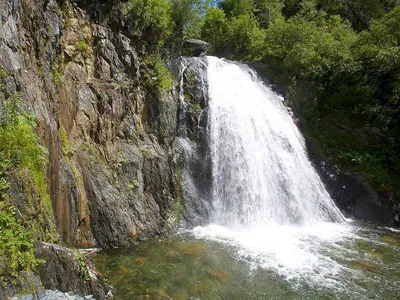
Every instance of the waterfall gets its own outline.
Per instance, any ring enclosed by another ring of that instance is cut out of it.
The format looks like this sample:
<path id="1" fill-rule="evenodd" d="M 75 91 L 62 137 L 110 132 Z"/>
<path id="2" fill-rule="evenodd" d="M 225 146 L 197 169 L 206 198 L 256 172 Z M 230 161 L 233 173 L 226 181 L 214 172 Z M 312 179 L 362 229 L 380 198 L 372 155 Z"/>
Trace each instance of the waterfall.
<path id="1" fill-rule="evenodd" d="M 283 99 L 263 84 L 252 69 L 242 64 L 230 62 L 213 57 L 208 57 L 209 113 L 208 131 L 212 166 L 212 222 L 221 225 L 257 226 L 294 224 L 307 225 L 323 222 L 339 222 L 345 220 L 333 202 L 307 156 L 304 139 L 283 104 Z"/>

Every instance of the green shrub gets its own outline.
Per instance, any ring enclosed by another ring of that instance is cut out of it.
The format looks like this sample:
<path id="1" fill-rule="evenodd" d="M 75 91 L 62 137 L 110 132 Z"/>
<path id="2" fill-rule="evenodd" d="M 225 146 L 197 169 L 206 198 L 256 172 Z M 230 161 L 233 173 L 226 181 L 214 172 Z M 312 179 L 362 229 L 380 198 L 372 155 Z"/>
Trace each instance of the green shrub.
<path id="1" fill-rule="evenodd" d="M 73 154 L 73 149 L 69 143 L 68 139 L 67 134 L 64 127 L 63 127 L 61 123 L 59 126 L 58 133 L 61 144 L 61 148 L 62 152 L 65 156 L 70 158 Z"/>
<path id="2" fill-rule="evenodd" d="M 84 40 L 77 41 L 74 45 L 75 50 L 74 55 L 81 53 L 86 59 L 89 55 L 89 47 L 88 43 Z"/>
<path id="3" fill-rule="evenodd" d="M 327 18 L 323 18 L 317 21 L 308 21 L 298 16 L 287 21 L 281 19 L 270 26 L 266 32 L 266 42 L 264 50 L 267 57 L 272 57 L 281 61 L 284 67 L 293 74 L 304 77 L 308 76 L 314 78 L 323 76 L 341 64 L 351 59 L 351 47 L 354 42 L 356 37 L 353 31 L 341 22 L 340 18 L 335 17 Z"/>
<path id="4" fill-rule="evenodd" d="M 262 46 L 264 45 L 265 37 L 265 31 L 262 29 L 260 29 L 257 20 L 252 16 L 247 14 L 243 14 L 239 16 L 232 18 L 229 24 L 228 28 L 227 39 L 227 43 L 232 46 L 233 57 L 238 58 L 247 58 L 251 57 L 256 60 L 261 54 Z"/>
<path id="5" fill-rule="evenodd" d="M 224 11 L 218 8 L 209 8 L 206 13 L 204 23 L 201 30 L 201 37 L 207 41 L 213 44 L 214 49 L 218 50 L 224 46 L 226 39 L 225 33 L 227 32 L 228 26 L 228 21 L 225 15 Z"/>
<path id="6" fill-rule="evenodd" d="M 145 79 L 148 86 L 152 88 L 156 88 L 160 91 L 163 92 L 167 91 L 172 85 L 172 76 L 162 60 L 157 54 L 153 54 L 144 59 L 143 63 L 147 70 L 145 75 Z"/>
<path id="7" fill-rule="evenodd" d="M 0 77 L 6 78 L 8 75 L 7 71 L 5 69 L 1 68 L 0 69 Z"/>
<path id="8" fill-rule="evenodd" d="M 208 4 L 204 4 L 204 1 L 198 0 L 171 0 L 172 4 L 172 18 L 174 25 L 173 29 L 175 33 L 182 36 L 193 37 L 199 37 L 202 23 L 202 15 L 206 8 Z"/>
<path id="9" fill-rule="evenodd" d="M 38 137 L 33 130 L 37 126 L 33 117 L 29 113 L 20 113 L 21 100 L 19 94 L 14 94 L 13 96 L 3 102 L 3 113 L 2 118 L 0 121 L 0 151 L 10 162 L 13 168 L 26 168 L 36 174 L 44 172 L 47 161 L 47 149 L 40 145 Z"/>
<path id="10" fill-rule="evenodd" d="M 54 85 L 59 85 L 61 81 L 64 74 L 63 69 L 62 60 L 62 56 L 60 55 L 58 55 L 52 69 L 53 81 Z"/>
<path id="11" fill-rule="evenodd" d="M 253 1 L 245 0 L 227 0 L 223 1 L 220 1 L 219 4 L 220 8 L 231 18 L 236 17 L 238 17 L 242 15 L 252 15 L 252 14 L 254 10 L 254 6 Z"/>
<path id="12" fill-rule="evenodd" d="M 5 204 L 3 201 L 0 201 L 0 282 L 3 286 L 11 277 L 13 284 L 20 280 L 22 275 L 21 272 L 24 271 L 30 273 L 34 271 L 39 262 L 34 255 L 34 250 L 32 241 L 33 237 L 32 232 L 26 229 L 15 217 L 15 211 L 13 207 Z"/>
<path id="13" fill-rule="evenodd" d="M 0 246 L 0 256 L 3 260 L 5 268 L 0 270 L 2 283 L 10 276 L 14 281 L 18 280 L 21 271 L 31 272 L 37 264 L 33 254 L 33 239 L 37 239 L 54 241 L 55 229 L 52 223 L 53 218 L 52 205 L 47 189 L 45 174 L 45 169 L 47 162 L 47 150 L 40 145 L 38 136 L 34 131 L 36 124 L 35 120 L 30 114 L 21 112 L 22 108 L 21 100 L 19 94 L 15 94 L 6 100 L 1 100 L 3 109 L 0 121 Z M 7 194 L 9 184 L 7 179 L 11 175 L 20 179 L 24 184 L 27 201 L 16 216 L 12 201 Z"/>
<path id="14" fill-rule="evenodd" d="M 133 34 L 139 40 L 154 44 L 162 44 L 171 35 L 171 2 L 167 0 L 129 0 L 123 7 L 123 11 L 130 19 L 133 24 L 132 29 L 134 30 Z"/>

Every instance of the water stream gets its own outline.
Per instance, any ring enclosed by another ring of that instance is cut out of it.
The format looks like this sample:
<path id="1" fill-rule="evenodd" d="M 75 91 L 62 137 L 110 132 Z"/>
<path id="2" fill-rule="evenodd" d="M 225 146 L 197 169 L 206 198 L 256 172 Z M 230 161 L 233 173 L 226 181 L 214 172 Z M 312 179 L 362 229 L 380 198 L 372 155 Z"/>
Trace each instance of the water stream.
<path id="1" fill-rule="evenodd" d="M 307 157 L 303 138 L 283 104 L 282 99 L 265 86 L 251 69 L 246 66 L 210 57 L 208 61 L 208 74 L 210 105 L 209 135 L 213 168 L 213 220 L 218 223 L 230 226 L 235 225 L 243 225 L 249 228 L 260 226 L 291 224 L 304 225 L 327 221 L 340 222 L 345 220 L 330 198 L 322 183 Z"/>
<path id="2" fill-rule="evenodd" d="M 117 299 L 400 299 L 400 233 L 394 229 L 382 228 L 363 223 L 346 220 L 333 202 L 307 156 L 304 140 L 284 105 L 281 98 L 265 85 L 250 68 L 244 65 L 208 57 L 209 106 L 208 135 L 212 166 L 212 200 L 209 206 L 210 224 L 189 230 L 183 229 L 175 235 L 142 243 L 135 249 L 104 252 L 95 257 L 96 266 L 115 284 Z"/>

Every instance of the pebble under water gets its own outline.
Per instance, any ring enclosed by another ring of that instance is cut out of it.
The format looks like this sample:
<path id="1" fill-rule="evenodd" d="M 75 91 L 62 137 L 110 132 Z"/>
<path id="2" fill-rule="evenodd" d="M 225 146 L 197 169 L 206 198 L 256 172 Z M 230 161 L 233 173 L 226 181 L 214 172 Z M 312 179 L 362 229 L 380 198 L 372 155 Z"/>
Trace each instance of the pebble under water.
<path id="1" fill-rule="evenodd" d="M 292 243 L 281 244 L 277 249 L 273 249 L 280 241 L 273 238 L 268 241 L 268 236 L 259 236 L 264 246 L 247 244 L 244 240 L 236 239 L 220 229 L 206 227 L 180 233 L 172 236 L 150 240 L 132 249 L 103 251 L 94 258 L 95 265 L 115 287 L 114 296 L 118 299 L 400 299 L 400 232 L 392 229 L 376 227 L 362 223 L 348 222 L 331 228 L 333 235 L 323 238 L 319 233 L 299 232 L 298 227 L 292 231 Z M 282 240 L 286 238 L 284 231 L 289 229 L 281 228 Z"/>

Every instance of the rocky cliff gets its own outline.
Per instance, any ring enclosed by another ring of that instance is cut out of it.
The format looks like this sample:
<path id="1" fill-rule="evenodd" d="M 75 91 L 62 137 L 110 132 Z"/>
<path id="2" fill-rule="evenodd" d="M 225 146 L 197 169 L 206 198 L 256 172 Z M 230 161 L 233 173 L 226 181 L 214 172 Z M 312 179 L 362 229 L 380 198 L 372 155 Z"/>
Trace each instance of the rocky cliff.
<path id="1" fill-rule="evenodd" d="M 199 101 L 201 97 L 195 87 L 193 70 L 188 67 L 188 72 L 181 74 L 179 48 L 170 47 L 164 58 L 174 78 L 170 89 L 163 91 L 148 87 L 144 79 L 148 70 L 143 58 L 147 55 L 145 47 L 134 42 L 129 21 L 122 12 L 120 1 L 108 1 L 2 0 L 0 4 L 0 67 L 4 72 L 4 88 L 0 95 L 5 98 L 18 91 L 26 108 L 38 121 L 37 133 L 48 151 L 47 185 L 55 217 L 49 216 L 48 223 L 54 223 L 58 234 L 55 238 L 58 242 L 70 247 L 125 247 L 152 236 L 161 234 L 176 228 L 181 221 L 188 220 L 193 224 L 198 206 L 181 206 L 182 192 L 197 201 L 202 198 L 199 186 L 182 190 L 181 180 L 189 169 L 189 160 L 197 151 L 196 143 L 199 117 L 206 104 Z M 27 197 L 20 178 L 13 178 L 10 190 L 11 198 L 21 214 Z M 58 281 L 42 275 L 43 283 L 51 288 L 63 289 L 63 284 L 53 284 Z M 58 267 L 53 261 L 53 265 L 44 267 L 47 274 Z M 184 99 L 185 95 L 191 99 L 187 104 Z M 201 61 L 194 59 L 195 65 Z"/>
<path id="2" fill-rule="evenodd" d="M 145 70 L 140 61 L 140 55 L 128 36 L 122 33 L 124 21 L 122 16 L 110 16 L 119 10 L 99 10 L 106 14 L 93 21 L 87 12 L 76 3 L 65 3 L 61 8 L 56 1 L 22 1 L 2 1 L 1 13 L 2 22 L 0 54 L 0 65 L 8 74 L 6 80 L 8 93 L 19 91 L 24 102 L 38 121 L 38 134 L 49 151 L 48 184 L 53 205 L 56 224 L 61 240 L 68 245 L 80 247 L 109 247 L 126 246 L 136 240 L 148 237 L 165 229 L 165 221 L 170 204 L 177 199 L 177 186 L 175 172 L 170 163 L 170 150 L 176 131 L 178 105 L 177 86 L 163 93 L 148 90 L 141 78 Z"/>

